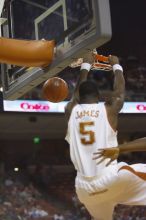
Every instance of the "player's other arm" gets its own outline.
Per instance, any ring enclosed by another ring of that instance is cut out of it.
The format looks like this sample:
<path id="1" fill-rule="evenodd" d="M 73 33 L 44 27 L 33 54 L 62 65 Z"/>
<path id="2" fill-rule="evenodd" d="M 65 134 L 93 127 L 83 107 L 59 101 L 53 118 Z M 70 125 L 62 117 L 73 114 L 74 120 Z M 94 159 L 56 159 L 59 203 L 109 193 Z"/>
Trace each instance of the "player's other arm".
<path id="1" fill-rule="evenodd" d="M 81 68 L 78 80 L 76 85 L 71 99 L 67 105 L 65 109 L 65 114 L 67 118 L 68 119 L 74 106 L 78 103 L 79 103 L 79 87 L 81 83 L 87 80 L 88 74 L 91 68 L 91 66 L 94 61 L 94 56 L 92 52 L 90 52 L 86 54 L 83 59 L 83 65 L 82 63 Z"/>
<path id="2" fill-rule="evenodd" d="M 146 137 L 142 138 L 140 138 L 130 142 L 119 145 L 117 147 L 113 147 L 104 149 L 100 149 L 98 152 L 94 153 L 94 155 L 93 159 L 97 159 L 101 158 L 101 161 L 99 163 L 108 158 L 110 159 L 110 160 L 107 165 L 108 165 L 113 161 L 118 158 L 120 154 L 124 153 L 131 152 L 146 151 Z"/>
<path id="3" fill-rule="evenodd" d="M 88 73 L 89 71 L 85 69 L 81 69 L 83 70 L 80 70 L 80 74 L 76 85 L 74 89 L 74 92 L 73 92 L 71 100 L 69 101 L 65 108 L 65 114 L 67 118 L 68 119 L 74 106 L 79 102 L 79 87 L 81 83 L 87 79 Z"/>
<path id="4" fill-rule="evenodd" d="M 146 151 L 146 137 L 142 138 L 140 138 L 130 142 L 123 144 L 122 144 L 118 146 L 119 150 L 119 153 L 129 152 L 142 151 Z"/>
<path id="5" fill-rule="evenodd" d="M 125 94 L 125 80 L 123 74 L 123 70 L 119 63 L 119 61 L 118 57 L 109 55 L 109 62 L 112 66 L 113 68 L 114 78 L 114 82 L 112 95 L 110 99 L 110 100 L 106 103 L 108 107 L 109 105 L 112 112 L 112 114 L 118 114 L 123 106 L 124 102 Z"/>

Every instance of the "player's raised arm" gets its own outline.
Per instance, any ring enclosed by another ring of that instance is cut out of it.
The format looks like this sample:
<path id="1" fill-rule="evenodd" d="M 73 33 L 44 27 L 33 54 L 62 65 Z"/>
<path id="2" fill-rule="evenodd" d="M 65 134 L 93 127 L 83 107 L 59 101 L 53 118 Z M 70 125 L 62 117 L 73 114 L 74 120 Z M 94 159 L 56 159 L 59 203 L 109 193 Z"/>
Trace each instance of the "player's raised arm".
<path id="1" fill-rule="evenodd" d="M 114 75 L 114 79 L 113 92 L 109 103 L 112 108 L 112 112 L 116 114 L 117 112 L 118 114 L 122 107 L 124 102 L 125 92 L 125 80 L 123 74 L 123 69 L 119 63 L 119 61 L 118 57 L 110 55 L 109 58 L 109 62 L 112 66 Z"/>
<path id="2" fill-rule="evenodd" d="M 73 107 L 78 103 L 79 103 L 79 87 L 81 83 L 87 80 L 87 77 L 89 72 L 91 68 L 91 66 L 94 61 L 94 56 L 92 52 L 88 52 L 84 57 L 83 59 L 83 63 L 82 63 L 80 71 L 78 80 L 76 85 L 71 99 L 67 105 L 65 109 L 65 113 L 67 117 L 68 119 L 69 117 Z"/>
<path id="3" fill-rule="evenodd" d="M 119 145 L 116 147 L 107 148 L 103 149 L 99 149 L 99 151 L 95 153 L 94 154 L 93 159 L 95 160 L 100 158 L 102 159 L 98 162 L 100 163 L 104 160 L 108 158 L 111 160 L 106 164 L 108 165 L 113 161 L 118 158 L 120 154 L 124 153 L 131 152 L 146 151 L 146 137 L 142 138 L 140 138 L 133 141 L 130 141 L 130 142 Z"/>

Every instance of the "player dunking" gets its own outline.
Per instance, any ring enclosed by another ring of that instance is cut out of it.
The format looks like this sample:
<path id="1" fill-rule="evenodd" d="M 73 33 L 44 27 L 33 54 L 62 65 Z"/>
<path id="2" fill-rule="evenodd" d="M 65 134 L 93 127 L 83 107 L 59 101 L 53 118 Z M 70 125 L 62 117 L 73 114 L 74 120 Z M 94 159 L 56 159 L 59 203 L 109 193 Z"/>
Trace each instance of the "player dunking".
<path id="1" fill-rule="evenodd" d="M 117 124 L 118 114 L 122 107 L 124 101 L 125 83 L 123 75 L 123 70 L 119 63 L 117 56 L 109 56 L 109 62 L 112 66 L 114 74 L 114 83 L 113 94 L 107 102 L 103 103 L 98 103 L 99 99 L 99 91 L 96 82 L 87 80 L 88 73 L 94 60 L 94 58 L 90 52 L 83 60 L 81 67 L 80 75 L 71 101 L 68 104 L 66 108 L 66 114 L 68 118 L 68 128 L 66 138 L 70 145 L 70 153 L 71 159 L 77 171 L 77 174 L 75 182 L 76 191 L 79 199 L 86 207 L 93 218 L 97 220 L 111 220 L 114 207 L 119 201 L 118 199 L 118 195 L 123 194 L 125 185 L 121 186 L 122 183 L 118 183 L 118 171 L 119 167 L 116 160 L 114 161 L 106 168 L 107 159 L 101 162 L 100 160 L 93 160 L 93 153 L 95 152 L 100 148 L 104 148 L 105 146 L 112 147 L 117 147 Z M 100 164 L 96 164 L 100 161 Z M 119 187 L 121 188 L 119 192 Z"/>

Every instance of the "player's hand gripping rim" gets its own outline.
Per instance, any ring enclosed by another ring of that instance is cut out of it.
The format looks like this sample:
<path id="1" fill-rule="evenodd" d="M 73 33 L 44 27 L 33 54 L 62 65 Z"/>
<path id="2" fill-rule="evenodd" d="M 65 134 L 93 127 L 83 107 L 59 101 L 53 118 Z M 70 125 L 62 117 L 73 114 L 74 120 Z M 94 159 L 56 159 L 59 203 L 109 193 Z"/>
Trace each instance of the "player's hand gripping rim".
<path id="1" fill-rule="evenodd" d="M 103 149 L 98 149 L 98 151 L 92 154 L 95 156 L 93 156 L 93 160 L 97 160 L 100 159 L 97 163 L 97 165 L 103 162 L 104 160 L 109 159 L 110 159 L 106 164 L 106 166 L 109 166 L 112 162 L 118 158 L 120 151 L 118 147 L 113 147 L 109 148 Z"/>

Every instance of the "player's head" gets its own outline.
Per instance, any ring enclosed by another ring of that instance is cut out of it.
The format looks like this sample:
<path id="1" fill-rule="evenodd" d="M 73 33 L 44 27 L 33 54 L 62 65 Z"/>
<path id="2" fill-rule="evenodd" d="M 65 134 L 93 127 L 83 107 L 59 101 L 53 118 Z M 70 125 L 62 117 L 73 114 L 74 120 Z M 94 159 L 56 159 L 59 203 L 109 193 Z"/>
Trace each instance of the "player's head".
<path id="1" fill-rule="evenodd" d="M 98 85 L 96 81 L 90 80 L 88 80 L 82 83 L 81 84 L 79 88 L 79 92 L 80 102 L 86 101 L 90 100 L 90 101 L 94 100 L 92 101 L 98 101 L 99 99 L 99 94 Z"/>

